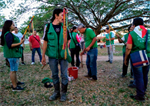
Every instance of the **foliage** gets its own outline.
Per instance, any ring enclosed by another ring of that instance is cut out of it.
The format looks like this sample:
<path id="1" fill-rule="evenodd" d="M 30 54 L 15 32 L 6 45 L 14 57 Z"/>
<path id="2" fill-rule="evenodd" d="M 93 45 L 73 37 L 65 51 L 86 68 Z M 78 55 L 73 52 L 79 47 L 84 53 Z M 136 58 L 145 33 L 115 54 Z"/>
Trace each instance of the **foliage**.
<path id="1" fill-rule="evenodd" d="M 4 23 L 6 19 L 5 20 L 5 16 L 1 16 L 0 14 L 0 30 L 2 28 Z"/>
<path id="2" fill-rule="evenodd" d="M 150 16 L 150 4 L 148 0 L 140 0 L 136 1 L 130 0 L 25 0 L 25 2 L 29 2 L 30 1 L 35 2 L 41 4 L 37 7 L 32 8 L 34 9 L 38 9 L 36 10 L 42 14 L 43 15 L 37 15 L 38 19 L 39 17 L 42 18 L 38 20 L 46 20 L 45 18 L 49 19 L 49 14 L 48 17 L 44 17 L 44 14 L 47 15 L 47 13 L 52 12 L 53 8 L 58 7 L 60 8 L 67 7 L 69 12 L 69 23 L 77 25 L 80 21 L 82 23 L 88 27 L 92 28 L 95 32 L 97 34 L 101 33 L 101 26 L 106 26 L 108 23 L 116 29 L 122 29 L 128 27 L 131 23 L 133 18 L 138 17 L 142 17 L 146 23 L 147 21 L 148 23 Z M 32 10 L 31 6 L 32 4 L 28 6 L 24 6 L 24 4 L 20 4 L 21 9 L 19 9 L 15 12 L 20 15 L 20 14 L 24 13 L 29 10 Z M 41 22 L 37 25 L 38 29 L 41 29 Z"/>

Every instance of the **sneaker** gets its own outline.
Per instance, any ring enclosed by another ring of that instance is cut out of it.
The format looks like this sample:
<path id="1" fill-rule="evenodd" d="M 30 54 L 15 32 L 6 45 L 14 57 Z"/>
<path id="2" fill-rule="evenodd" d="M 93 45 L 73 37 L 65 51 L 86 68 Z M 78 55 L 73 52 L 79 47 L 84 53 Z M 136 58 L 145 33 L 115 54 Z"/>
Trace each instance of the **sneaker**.
<path id="1" fill-rule="evenodd" d="M 111 64 L 112 64 L 111 60 L 110 63 Z"/>
<path id="2" fill-rule="evenodd" d="M 110 62 L 110 60 L 105 61 L 108 62 Z"/>
<path id="3" fill-rule="evenodd" d="M 131 98 L 138 101 L 143 102 L 145 101 L 145 98 L 143 97 L 138 97 L 136 94 L 135 96 L 131 95 L 130 96 Z"/>
<path id="4" fill-rule="evenodd" d="M 22 65 L 26 65 L 23 61 L 21 64 Z"/>
<path id="5" fill-rule="evenodd" d="M 31 65 L 34 65 L 35 63 L 36 62 L 32 62 Z"/>
<path id="6" fill-rule="evenodd" d="M 17 85 L 22 85 L 26 83 L 18 81 Z"/>
<path id="7" fill-rule="evenodd" d="M 42 62 L 39 63 L 42 65 Z"/>
<path id="8" fill-rule="evenodd" d="M 19 86 L 18 86 L 15 88 L 12 87 L 12 91 L 21 91 L 25 89 Z"/>

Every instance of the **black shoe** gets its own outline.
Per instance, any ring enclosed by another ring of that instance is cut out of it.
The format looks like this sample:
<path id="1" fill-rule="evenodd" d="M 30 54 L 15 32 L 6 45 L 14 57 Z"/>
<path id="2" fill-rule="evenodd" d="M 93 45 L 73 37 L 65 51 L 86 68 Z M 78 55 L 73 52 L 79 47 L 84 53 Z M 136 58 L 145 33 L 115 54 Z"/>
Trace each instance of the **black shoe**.
<path id="1" fill-rule="evenodd" d="M 105 61 L 108 62 L 110 62 L 110 60 Z"/>
<path id="2" fill-rule="evenodd" d="M 23 61 L 21 64 L 22 65 L 26 65 Z"/>
<path id="3" fill-rule="evenodd" d="M 126 77 L 126 75 L 121 75 L 122 78 Z"/>
<path id="4" fill-rule="evenodd" d="M 136 88 L 136 85 L 132 84 L 131 83 L 128 87 L 132 88 Z"/>
<path id="5" fill-rule="evenodd" d="M 139 101 L 144 102 L 145 100 L 145 98 L 143 97 L 139 97 L 136 95 L 137 96 L 130 95 L 131 98 L 136 100 Z"/>
<path id="6" fill-rule="evenodd" d="M 67 90 L 67 88 L 68 84 L 64 85 L 63 83 L 62 86 L 60 101 L 63 102 L 65 102 L 67 99 L 67 94 L 66 96 Z"/>
<path id="7" fill-rule="evenodd" d="M 26 83 L 18 81 L 17 85 L 22 85 Z"/>
<path id="8" fill-rule="evenodd" d="M 12 87 L 12 91 L 21 91 L 25 89 L 19 86 L 18 86 L 15 88 Z"/>
<path id="9" fill-rule="evenodd" d="M 60 97 L 60 83 L 59 82 L 55 84 L 54 85 L 54 91 L 53 95 L 49 97 L 50 102 L 51 101 L 55 100 Z"/>
<path id="10" fill-rule="evenodd" d="M 132 80 L 131 79 L 130 84 L 133 84 L 134 80 Z"/>

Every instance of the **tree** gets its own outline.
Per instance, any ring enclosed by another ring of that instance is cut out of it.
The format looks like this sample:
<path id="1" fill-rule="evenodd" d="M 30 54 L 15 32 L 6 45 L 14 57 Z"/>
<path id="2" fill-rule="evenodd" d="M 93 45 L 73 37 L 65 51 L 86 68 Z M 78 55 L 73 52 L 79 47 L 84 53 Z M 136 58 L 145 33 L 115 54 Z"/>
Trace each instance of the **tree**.
<path id="1" fill-rule="evenodd" d="M 6 19 L 5 20 L 5 16 L 1 16 L 0 14 L 0 30 L 2 28 L 4 23 Z"/>
<path id="2" fill-rule="evenodd" d="M 37 10 L 44 14 L 46 14 L 49 10 L 49 8 L 61 7 L 59 8 L 67 7 L 69 12 L 69 23 L 76 25 L 80 22 L 87 26 L 88 27 L 92 28 L 95 32 L 97 34 L 99 34 L 101 32 L 102 26 L 106 26 L 109 23 L 116 31 L 116 29 L 120 29 L 128 27 L 131 23 L 133 18 L 138 17 L 142 17 L 144 20 L 144 22 L 149 22 L 150 16 L 150 2 L 147 0 L 103 0 L 33 0 L 33 1 L 40 3 L 39 7 L 32 8 L 28 7 L 27 6 L 21 9 L 17 10 L 20 13 L 26 12 L 27 10 L 34 9 L 39 9 Z M 19 5 L 22 7 L 23 7 L 23 5 Z M 25 0 L 27 1 L 29 0 Z"/>
<path id="3" fill-rule="evenodd" d="M 0 13 L 0 30 L 2 28 L 5 20 L 5 16 L 2 16 L 4 15 Z M 3 0 L 1 0 L 0 3 L 0 11 L 4 8 L 6 7 L 5 1 Z"/>

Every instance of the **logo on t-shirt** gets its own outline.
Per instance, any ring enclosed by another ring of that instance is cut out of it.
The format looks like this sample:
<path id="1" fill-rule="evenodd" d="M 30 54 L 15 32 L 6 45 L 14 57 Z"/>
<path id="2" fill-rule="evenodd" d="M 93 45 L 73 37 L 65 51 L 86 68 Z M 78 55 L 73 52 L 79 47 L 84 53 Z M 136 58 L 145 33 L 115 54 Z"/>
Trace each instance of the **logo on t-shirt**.
<path id="1" fill-rule="evenodd" d="M 60 29 L 58 28 L 56 28 L 56 32 L 60 32 Z"/>

